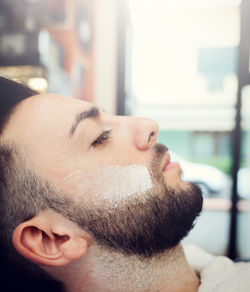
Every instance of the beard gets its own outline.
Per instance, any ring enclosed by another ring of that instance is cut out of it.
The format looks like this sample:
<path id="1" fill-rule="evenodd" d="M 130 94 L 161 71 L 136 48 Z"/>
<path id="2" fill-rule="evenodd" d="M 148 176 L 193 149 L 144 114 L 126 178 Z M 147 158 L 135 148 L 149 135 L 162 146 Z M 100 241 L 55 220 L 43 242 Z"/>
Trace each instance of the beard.
<path id="1" fill-rule="evenodd" d="M 143 194 L 139 194 L 130 198 L 125 201 L 115 205 L 109 204 L 108 202 L 92 205 L 85 202 L 78 203 L 72 202 L 67 206 L 60 204 L 60 210 L 56 206 L 57 211 L 68 217 L 72 221 L 91 234 L 95 241 L 100 245 L 127 255 L 136 255 L 142 258 L 150 258 L 167 250 L 178 245 L 183 238 L 187 235 L 192 228 L 195 220 L 202 210 L 202 194 L 200 188 L 194 184 L 190 183 L 183 183 L 183 187 L 176 189 L 167 186 L 162 172 L 160 166 L 167 150 L 166 146 L 157 143 L 153 148 L 153 157 L 150 169 L 153 185 L 151 189 Z"/>

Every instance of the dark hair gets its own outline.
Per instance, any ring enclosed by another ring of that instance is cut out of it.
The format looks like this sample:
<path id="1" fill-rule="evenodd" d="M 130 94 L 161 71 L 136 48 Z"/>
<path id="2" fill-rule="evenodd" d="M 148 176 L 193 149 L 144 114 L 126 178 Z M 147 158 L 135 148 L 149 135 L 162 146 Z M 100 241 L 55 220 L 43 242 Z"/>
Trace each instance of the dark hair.
<path id="1" fill-rule="evenodd" d="M 8 121 L 11 114 L 20 102 L 28 98 L 37 94 L 39 93 L 31 89 L 25 85 L 8 79 L 1 76 L 0 77 L 0 134 L 2 133 L 4 128 Z"/>
<path id="2" fill-rule="evenodd" d="M 27 167 L 24 156 L 18 146 L 2 140 L 1 136 L 11 116 L 20 103 L 24 100 L 39 93 L 24 85 L 0 76 L 0 266 L 1 286 L 5 280 L 8 284 L 8 291 L 13 291 L 17 290 L 26 291 L 51 291 L 57 291 L 60 287 L 51 278 L 36 265 L 21 257 L 16 251 L 12 243 L 12 234 L 16 226 L 22 222 L 31 218 L 41 210 L 47 207 L 46 201 L 44 198 L 51 190 Z"/>

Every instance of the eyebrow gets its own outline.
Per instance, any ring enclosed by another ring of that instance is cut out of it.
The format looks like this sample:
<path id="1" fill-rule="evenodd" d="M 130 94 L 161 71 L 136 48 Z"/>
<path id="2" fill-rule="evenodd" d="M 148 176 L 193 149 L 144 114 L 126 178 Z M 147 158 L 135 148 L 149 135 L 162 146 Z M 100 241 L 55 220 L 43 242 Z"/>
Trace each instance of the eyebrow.
<path id="1" fill-rule="evenodd" d="M 90 109 L 83 111 L 79 113 L 75 116 L 75 119 L 71 127 L 70 128 L 69 133 L 69 137 L 72 137 L 74 134 L 78 125 L 84 120 L 88 118 L 92 118 L 92 119 L 96 118 L 100 116 L 100 110 L 96 106 L 92 106 Z"/>

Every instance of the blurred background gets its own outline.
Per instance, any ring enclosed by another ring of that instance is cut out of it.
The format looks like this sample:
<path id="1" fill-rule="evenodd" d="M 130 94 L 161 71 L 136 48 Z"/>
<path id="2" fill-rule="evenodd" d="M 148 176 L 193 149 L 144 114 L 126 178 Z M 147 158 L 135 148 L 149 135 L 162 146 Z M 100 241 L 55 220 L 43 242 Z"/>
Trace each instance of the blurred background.
<path id="1" fill-rule="evenodd" d="M 42 93 L 47 92 L 56 93 L 93 102 L 111 114 L 145 116 L 155 119 L 160 126 L 159 142 L 166 144 L 170 149 L 173 159 L 181 162 L 185 180 L 197 182 L 203 190 L 204 202 L 204 211 L 193 230 L 183 243 L 195 243 L 213 253 L 227 255 L 234 259 L 250 259 L 250 65 L 249 61 L 250 41 L 250 1 L 246 0 L 91 0 L 0 0 L 0 74 L 27 84 Z"/>

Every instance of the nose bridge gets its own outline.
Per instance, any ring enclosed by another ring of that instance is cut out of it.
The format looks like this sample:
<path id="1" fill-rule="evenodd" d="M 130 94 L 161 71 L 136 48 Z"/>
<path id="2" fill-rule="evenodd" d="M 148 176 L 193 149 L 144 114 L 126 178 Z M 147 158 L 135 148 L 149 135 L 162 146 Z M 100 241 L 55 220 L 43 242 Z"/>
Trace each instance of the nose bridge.
<path id="1" fill-rule="evenodd" d="M 136 147 L 140 150 L 146 150 L 150 148 L 157 140 L 158 135 L 159 131 L 159 127 L 157 122 L 151 119 L 145 118 L 140 118 L 136 117 L 135 119 L 134 117 L 134 124 L 135 128 L 134 132 L 135 136 L 134 136 Z"/>

